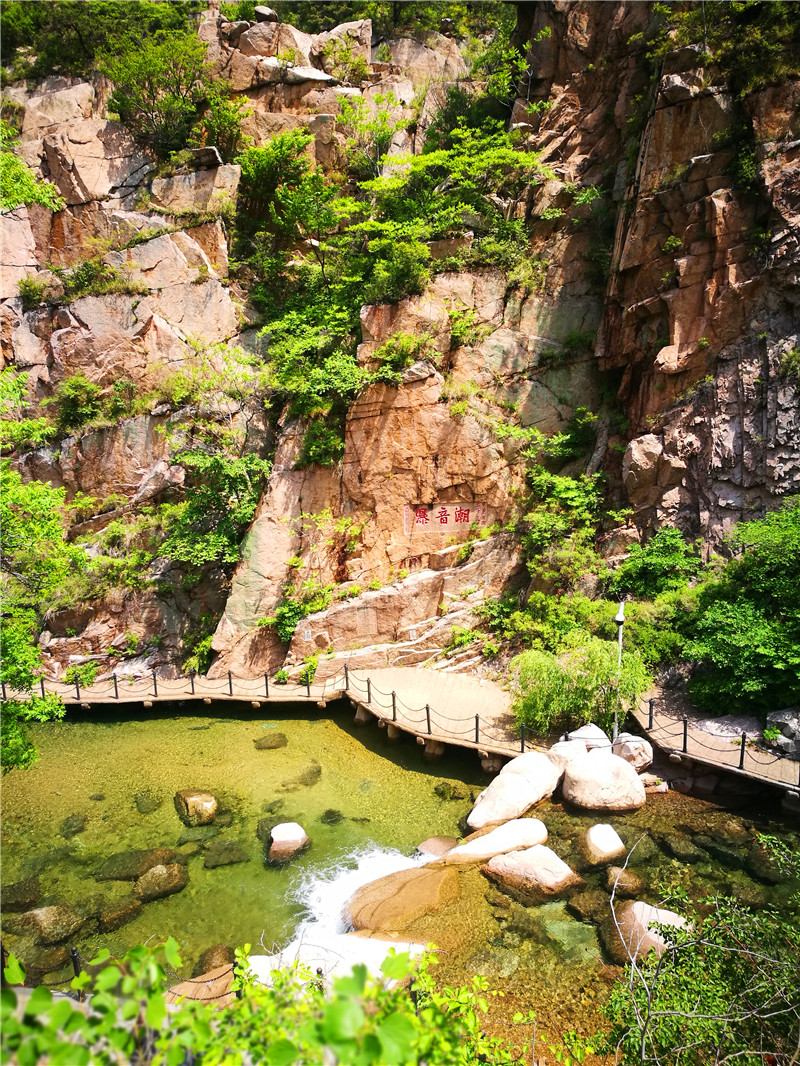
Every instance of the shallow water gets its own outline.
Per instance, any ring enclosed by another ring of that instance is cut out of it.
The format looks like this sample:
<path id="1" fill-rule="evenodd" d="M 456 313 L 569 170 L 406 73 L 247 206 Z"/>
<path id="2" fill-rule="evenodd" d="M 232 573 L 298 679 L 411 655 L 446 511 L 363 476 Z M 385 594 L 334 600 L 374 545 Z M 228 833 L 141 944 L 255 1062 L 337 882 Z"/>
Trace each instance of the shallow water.
<path id="1" fill-rule="evenodd" d="M 174 936 L 180 944 L 187 977 L 202 951 L 214 944 L 251 945 L 253 953 L 271 953 L 299 936 L 342 932 L 341 908 L 358 885 L 410 864 L 408 858 L 422 839 L 434 835 L 459 835 L 459 821 L 471 808 L 471 796 L 488 783 L 473 752 L 452 753 L 434 763 L 424 762 L 421 748 L 409 738 L 394 744 L 376 727 L 355 728 L 349 705 L 280 707 L 279 717 L 250 718 L 250 709 L 237 716 L 228 704 L 211 705 L 204 716 L 149 709 L 126 720 L 94 713 L 30 729 L 42 756 L 33 768 L 7 776 L 2 787 L 2 871 L 4 884 L 38 874 L 46 903 L 65 903 L 92 911 L 91 898 L 101 895 L 108 902 L 131 895 L 130 882 L 95 882 L 94 871 L 107 855 L 133 848 L 175 847 L 184 829 L 173 807 L 173 793 L 186 787 L 214 791 L 232 822 L 217 838 L 239 842 L 251 857 L 248 862 L 206 870 L 199 844 L 187 844 L 189 885 L 179 894 L 146 904 L 135 920 L 111 933 L 86 932 L 75 941 L 84 960 L 104 946 L 117 955 L 137 943 Z M 502 900 L 476 868 L 459 869 L 460 898 L 402 930 L 402 938 L 441 946 L 439 979 L 460 984 L 479 972 L 505 994 L 492 1002 L 489 1029 L 514 1040 L 513 1012 L 536 1009 L 540 1036 L 577 1029 L 588 1035 L 620 969 L 607 964 L 595 926 L 577 921 L 561 903 L 530 909 Z M 643 810 L 611 817 L 573 811 L 548 801 L 532 812 L 548 826 L 550 846 L 569 863 L 580 868 L 578 836 L 598 820 L 612 822 L 632 852 L 629 867 L 645 881 L 640 897 L 655 903 L 677 888 L 695 897 L 720 892 L 735 894 L 755 905 L 782 904 L 792 887 L 762 885 L 742 869 L 731 869 L 710 858 L 690 866 L 670 857 L 658 843 L 663 832 L 724 834 L 732 820 L 749 833 L 772 832 L 797 845 L 797 833 L 780 820 L 776 803 L 726 807 L 673 793 L 651 796 Z M 313 841 L 310 850 L 283 869 L 266 867 L 255 829 L 260 818 L 301 822 Z M 15 936 L 4 918 L 4 946 L 22 956 L 35 950 L 29 941 Z M 253 742 L 271 731 L 285 733 L 287 747 L 258 751 Z M 433 790 L 442 779 L 461 786 L 462 800 L 441 800 Z M 152 813 L 139 813 L 134 798 L 145 791 L 161 803 Z M 72 837 L 61 834 L 64 821 L 74 815 L 87 819 L 84 829 Z M 46 975 L 48 984 L 70 977 L 69 965 Z M 591 887 L 597 887 L 604 873 L 583 871 Z M 320 816 L 339 811 L 342 820 L 328 825 Z M 319 767 L 304 785 L 297 780 L 316 763 Z"/>
<path id="2" fill-rule="evenodd" d="M 85 958 L 101 945 L 116 953 L 144 940 L 176 936 L 188 970 L 203 950 L 215 943 L 284 946 L 308 910 L 304 899 L 316 874 L 347 862 L 356 853 L 377 847 L 409 853 L 428 835 L 458 835 L 458 820 L 470 802 L 443 801 L 432 792 L 437 781 L 464 782 L 479 789 L 486 784 L 474 754 L 454 755 L 430 765 L 423 760 L 421 747 L 412 742 L 392 743 L 376 728 L 356 729 L 349 708 L 281 708 L 278 717 L 251 719 L 249 713 L 236 717 L 225 703 L 203 717 L 150 710 L 127 720 L 93 714 L 29 730 L 41 756 L 32 768 L 5 778 L 2 799 L 2 873 L 5 884 L 38 873 L 47 902 L 78 904 L 99 893 L 110 900 L 130 895 L 130 882 L 95 882 L 93 873 L 105 856 L 132 848 L 175 847 L 184 828 L 173 807 L 174 792 L 187 788 L 211 790 L 233 814 L 231 827 L 222 830 L 218 839 L 238 841 L 252 857 L 249 862 L 205 870 L 201 854 L 189 859 L 189 885 L 181 893 L 147 904 L 135 920 L 111 933 L 97 934 L 77 941 Z M 282 870 L 264 866 L 262 846 L 255 836 L 259 818 L 301 823 L 313 841 L 310 850 Z M 288 739 L 287 747 L 258 751 L 252 742 L 269 730 L 281 731 Z M 64 820 L 73 815 L 86 817 L 86 829 L 67 839 L 59 832 Z M 133 798 L 145 790 L 162 802 L 156 811 L 140 814 Z M 317 761 L 320 778 L 309 786 L 295 781 Z M 319 818 L 331 809 L 345 816 L 338 824 L 325 824 Z"/>

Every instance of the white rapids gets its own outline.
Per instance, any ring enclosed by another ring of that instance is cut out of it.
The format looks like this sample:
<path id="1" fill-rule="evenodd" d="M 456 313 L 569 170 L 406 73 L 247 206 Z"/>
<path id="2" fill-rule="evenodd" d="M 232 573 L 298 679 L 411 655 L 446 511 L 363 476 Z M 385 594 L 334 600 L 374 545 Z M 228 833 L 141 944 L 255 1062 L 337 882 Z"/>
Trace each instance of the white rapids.
<path id="1" fill-rule="evenodd" d="M 417 956 L 424 951 L 424 945 L 408 942 L 352 933 L 346 913 L 347 902 L 360 887 L 389 874 L 425 864 L 431 858 L 419 855 L 408 857 L 397 851 L 374 848 L 351 856 L 350 860 L 308 878 L 297 895 L 309 913 L 299 925 L 294 939 L 286 948 L 273 955 L 250 955 L 248 960 L 255 977 L 263 983 L 269 983 L 273 971 L 300 962 L 321 973 L 326 978 L 350 973 L 355 964 L 364 964 L 372 975 L 380 975 L 380 966 L 391 948 Z"/>

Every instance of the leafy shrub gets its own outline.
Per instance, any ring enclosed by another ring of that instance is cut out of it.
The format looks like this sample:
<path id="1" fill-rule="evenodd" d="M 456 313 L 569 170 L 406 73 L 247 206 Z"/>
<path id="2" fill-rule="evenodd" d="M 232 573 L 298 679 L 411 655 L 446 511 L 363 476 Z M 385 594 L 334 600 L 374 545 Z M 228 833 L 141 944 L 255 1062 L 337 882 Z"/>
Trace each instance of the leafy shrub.
<path id="1" fill-rule="evenodd" d="M 680 250 L 682 246 L 682 242 L 680 238 L 673 234 L 666 239 L 661 251 L 668 254 Z"/>
<path id="2" fill-rule="evenodd" d="M 93 685 L 99 672 L 99 665 L 95 662 L 88 662 L 86 663 L 70 666 L 64 673 L 64 681 L 71 684 L 78 683 L 82 688 Z"/>
<path id="3" fill-rule="evenodd" d="M 99 385 L 90 381 L 82 372 L 69 377 L 57 387 L 54 396 L 44 402 L 56 405 L 58 429 L 62 431 L 69 431 L 80 428 L 99 416 L 102 411 L 102 390 Z"/>
<path id="4" fill-rule="evenodd" d="M 42 303 L 47 286 L 46 282 L 37 281 L 35 276 L 27 275 L 18 281 L 18 290 L 22 300 L 22 305 L 23 311 L 28 311 L 34 309 Z"/>
<path id="5" fill-rule="evenodd" d="M 304 435 L 301 449 L 296 462 L 298 469 L 313 464 L 325 467 L 332 466 L 339 462 L 344 453 L 345 443 L 338 429 L 330 426 L 324 421 L 320 419 L 315 419 L 310 422 Z"/>
<path id="6" fill-rule="evenodd" d="M 360 87 L 370 74 L 370 65 L 362 56 L 356 55 L 352 44 L 344 37 L 330 39 L 323 48 L 323 57 L 326 69 L 330 66 L 330 72 L 338 79 L 345 84 Z"/>
<path id="7" fill-rule="evenodd" d="M 617 648 L 614 643 L 576 632 L 559 655 L 534 648 L 516 657 L 510 664 L 514 697 L 513 709 L 519 723 L 540 735 L 571 729 L 591 721 L 608 730 L 612 726 L 617 697 Z M 651 681 L 643 662 L 635 651 L 623 652 L 619 695 L 621 714 L 625 712 L 648 686 Z"/>
<path id="8" fill-rule="evenodd" d="M 149 291 L 143 283 L 133 281 L 123 275 L 118 268 L 105 262 L 101 254 L 69 268 L 56 268 L 52 271 L 64 284 L 64 299 L 70 301 L 89 295 L 97 296 L 115 293 L 134 295 L 145 294 Z"/>
<path id="9" fill-rule="evenodd" d="M 373 381 L 397 386 L 401 379 L 401 371 L 418 359 L 425 353 L 432 340 L 431 335 L 426 333 L 417 335 L 400 332 L 392 335 L 373 353 L 373 359 L 380 365 L 373 375 Z"/>
<path id="10" fill-rule="evenodd" d="M 701 562 L 694 548 L 686 543 L 679 529 L 665 526 L 658 530 L 645 545 L 633 544 L 628 557 L 621 565 L 612 580 L 611 591 L 613 595 L 630 595 L 642 599 L 650 599 L 667 590 L 680 588 L 700 571 Z"/>
<path id="11" fill-rule="evenodd" d="M 56 212 L 64 207 L 66 202 L 52 183 L 38 179 L 29 166 L 12 151 L 18 142 L 13 130 L 5 121 L 0 121 L 0 207 L 3 211 L 11 210 L 24 205 L 40 204 Z"/>
<path id="12" fill-rule="evenodd" d="M 779 365 L 779 373 L 783 376 L 787 376 L 800 377 L 800 347 L 794 345 L 782 355 Z"/>
<path id="13" fill-rule="evenodd" d="M 217 148 L 224 163 L 232 163 L 240 151 L 248 147 L 251 142 L 243 133 L 242 120 L 252 114 L 252 109 L 248 107 L 243 97 L 233 97 L 227 82 L 219 81 L 209 85 L 206 91 L 205 112 L 192 130 L 189 140 L 190 147 L 213 146 Z"/>
<path id="14" fill-rule="evenodd" d="M 304 665 L 300 671 L 298 677 L 300 683 L 305 685 L 313 682 L 318 667 L 319 655 L 313 655 L 304 659 Z"/>
<path id="15" fill-rule="evenodd" d="M 280 685 L 284 685 L 288 684 L 289 679 L 289 675 L 287 669 L 281 668 L 275 673 L 274 683 Z"/>

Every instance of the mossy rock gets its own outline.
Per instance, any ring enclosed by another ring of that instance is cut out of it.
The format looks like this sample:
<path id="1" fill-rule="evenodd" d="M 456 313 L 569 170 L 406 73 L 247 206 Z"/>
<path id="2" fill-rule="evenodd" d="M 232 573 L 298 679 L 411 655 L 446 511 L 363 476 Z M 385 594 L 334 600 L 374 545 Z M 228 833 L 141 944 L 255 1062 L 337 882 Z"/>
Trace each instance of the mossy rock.
<path id="1" fill-rule="evenodd" d="M 270 732 L 262 736 L 255 738 L 253 742 L 256 750 L 274 750 L 288 746 L 288 739 L 285 733 L 279 732 Z"/>

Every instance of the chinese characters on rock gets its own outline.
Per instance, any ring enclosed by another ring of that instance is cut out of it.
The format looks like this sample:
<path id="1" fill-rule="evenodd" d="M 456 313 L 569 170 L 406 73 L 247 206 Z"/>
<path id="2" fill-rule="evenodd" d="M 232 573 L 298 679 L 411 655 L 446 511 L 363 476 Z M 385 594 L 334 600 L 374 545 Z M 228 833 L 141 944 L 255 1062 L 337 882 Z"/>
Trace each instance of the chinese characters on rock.
<path id="1" fill-rule="evenodd" d="M 472 503 L 468 504 L 455 504 L 405 507 L 405 533 L 422 530 L 430 532 L 462 529 L 472 526 L 481 527 L 487 525 L 487 510 L 485 504 Z"/>

